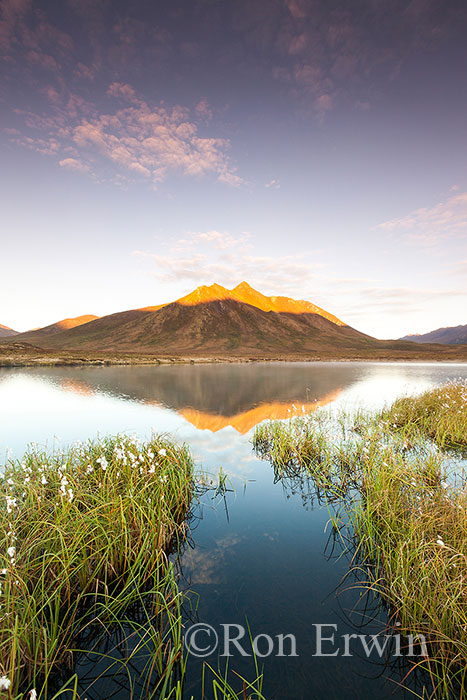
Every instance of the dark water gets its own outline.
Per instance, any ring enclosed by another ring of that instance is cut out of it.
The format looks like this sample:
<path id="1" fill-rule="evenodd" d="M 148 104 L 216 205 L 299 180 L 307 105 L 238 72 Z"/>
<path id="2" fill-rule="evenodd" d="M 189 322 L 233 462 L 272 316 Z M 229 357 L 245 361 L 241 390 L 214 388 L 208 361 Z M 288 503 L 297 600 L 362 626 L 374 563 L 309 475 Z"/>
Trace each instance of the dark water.
<path id="1" fill-rule="evenodd" d="M 224 625 L 249 625 L 252 635 L 295 635 L 297 657 L 271 655 L 259 660 L 264 666 L 264 694 L 276 700 L 326 697 L 346 700 L 413 697 L 398 687 L 408 668 L 405 660 L 395 656 L 374 654 L 368 659 L 359 640 L 350 641 L 350 656 L 344 656 L 343 634 L 374 634 L 383 630 L 387 619 L 377 600 L 363 599 L 353 577 L 346 578 L 351 555 L 333 535 L 329 520 L 339 506 L 325 505 L 305 480 L 275 482 L 270 464 L 257 460 L 250 446 L 254 424 L 267 418 L 285 418 L 327 406 L 332 410 L 359 406 L 378 407 L 403 393 L 414 393 L 457 377 L 467 378 L 467 365 L 441 364 L 303 363 L 267 364 L 0 370 L 0 450 L 20 456 L 30 441 L 53 447 L 100 434 L 127 432 L 147 437 L 153 432 L 168 432 L 191 445 L 198 465 L 215 475 L 222 466 L 234 490 L 224 498 L 205 493 L 192 521 L 192 547 L 187 547 L 182 558 L 183 584 L 190 588 L 193 610 L 186 609 L 186 624 L 203 623 L 211 625 L 222 640 Z M 103 677 L 85 695 L 88 699 L 129 697 L 128 685 L 121 678 L 113 680 Z M 185 690 L 187 696 L 201 697 L 199 681 L 202 661 L 190 656 Z M 228 665 L 249 678 L 254 678 L 254 663 L 235 649 Z M 317 656 L 318 624 L 335 626 L 322 629 L 323 638 L 334 634 L 334 642 L 323 643 L 322 652 L 336 656 Z M 88 666 L 78 666 L 83 688 L 101 669 Z M 205 659 L 216 668 L 219 660 L 217 651 Z M 243 638 L 242 647 L 251 654 L 251 645 Z M 263 636 L 260 651 L 266 653 L 267 641 Z M 198 641 L 204 644 L 208 637 L 199 635 Z M 284 653 L 291 651 L 285 642 Z M 416 677 L 410 683 L 415 690 Z"/>

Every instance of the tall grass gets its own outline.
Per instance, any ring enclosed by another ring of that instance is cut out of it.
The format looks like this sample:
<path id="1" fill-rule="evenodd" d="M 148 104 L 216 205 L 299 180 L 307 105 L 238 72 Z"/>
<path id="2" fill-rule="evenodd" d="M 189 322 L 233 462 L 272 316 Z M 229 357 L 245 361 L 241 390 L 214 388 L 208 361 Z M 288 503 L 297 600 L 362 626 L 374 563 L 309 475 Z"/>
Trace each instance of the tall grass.
<path id="1" fill-rule="evenodd" d="M 196 479 L 190 449 L 160 435 L 145 443 L 122 435 L 82 444 L 54 454 L 32 447 L 20 461 L 9 461 L 0 482 L 0 698 L 5 692 L 9 700 L 57 700 L 61 698 L 80 700 L 77 675 L 73 671 L 78 661 L 96 669 L 86 681 L 88 688 L 104 679 L 126 684 L 128 699 L 182 700 L 184 679 L 189 659 L 183 644 L 183 605 L 186 594 L 180 590 L 172 558 L 176 559 L 188 537 L 188 519 L 193 497 L 209 488 L 222 495 L 227 488 L 226 474 L 220 473 L 217 482 L 204 476 Z M 203 698 L 230 700 L 262 700 L 262 676 L 257 667 L 254 681 L 242 678 L 226 668 L 224 673 L 206 665 L 202 674 Z"/>
<path id="2" fill-rule="evenodd" d="M 383 419 L 389 422 L 392 427 L 401 430 L 415 430 L 428 436 L 441 445 L 452 446 L 467 446 L 466 406 L 467 402 L 467 382 L 455 381 L 435 389 L 429 390 L 417 397 L 404 397 L 396 400 L 390 408 L 383 412 Z"/>
<path id="3" fill-rule="evenodd" d="M 347 499 L 348 533 L 354 564 L 365 577 L 368 590 L 379 593 L 390 610 L 390 619 L 397 625 L 396 632 L 423 636 L 427 642 L 428 657 L 416 661 L 429 674 L 432 698 L 467 697 L 467 488 L 464 472 L 457 482 L 451 472 L 453 459 L 446 451 L 448 446 L 465 444 L 467 431 L 466 386 L 459 383 L 431 391 L 413 399 L 404 398 L 380 414 L 358 414 L 337 419 L 312 416 L 283 424 L 273 422 L 258 426 L 252 441 L 258 454 L 270 460 L 278 475 L 288 476 L 294 470 L 314 479 L 317 489 L 325 489 L 331 501 L 338 495 Z"/>
<path id="4" fill-rule="evenodd" d="M 76 637 L 92 624 L 108 625 L 119 619 L 127 608 L 147 592 L 156 621 L 160 611 L 166 618 L 176 601 L 172 571 L 168 563 L 168 553 L 185 538 L 187 516 L 193 492 L 193 462 L 187 446 L 178 446 L 161 436 L 142 444 L 128 437 L 117 437 L 87 443 L 53 455 L 33 448 L 21 460 L 8 463 L 2 480 L 0 554 L 1 564 L 0 671 L 11 683 L 9 690 L 13 698 L 30 686 L 40 686 L 45 694 L 52 672 L 69 664 Z M 165 649 L 158 657 L 160 675 L 171 653 Z M 161 638 L 160 628 L 155 636 Z"/>

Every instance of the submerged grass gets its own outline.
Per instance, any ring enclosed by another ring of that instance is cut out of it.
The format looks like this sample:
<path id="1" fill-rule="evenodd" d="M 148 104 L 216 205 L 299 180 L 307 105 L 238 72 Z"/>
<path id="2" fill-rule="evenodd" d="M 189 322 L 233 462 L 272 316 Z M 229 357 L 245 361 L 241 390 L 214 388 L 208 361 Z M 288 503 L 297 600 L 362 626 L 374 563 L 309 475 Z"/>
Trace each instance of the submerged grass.
<path id="1" fill-rule="evenodd" d="M 314 479 L 318 490 L 324 488 L 331 501 L 338 495 L 345 498 L 348 516 L 348 534 L 352 544 L 354 565 L 366 578 L 368 589 L 379 593 L 387 605 L 397 633 L 412 634 L 426 640 L 426 654 L 413 663 L 428 672 L 431 687 L 425 689 L 425 696 L 442 698 L 467 696 L 467 487 L 464 472 L 457 482 L 451 472 L 453 459 L 446 451 L 447 446 L 467 444 L 467 393 L 465 383 L 453 383 L 412 399 L 406 398 L 396 401 L 393 406 L 379 414 L 364 414 L 336 419 L 316 415 L 282 424 L 275 422 L 259 425 L 252 441 L 259 455 L 270 460 L 278 476 L 289 476 L 298 470 Z"/>

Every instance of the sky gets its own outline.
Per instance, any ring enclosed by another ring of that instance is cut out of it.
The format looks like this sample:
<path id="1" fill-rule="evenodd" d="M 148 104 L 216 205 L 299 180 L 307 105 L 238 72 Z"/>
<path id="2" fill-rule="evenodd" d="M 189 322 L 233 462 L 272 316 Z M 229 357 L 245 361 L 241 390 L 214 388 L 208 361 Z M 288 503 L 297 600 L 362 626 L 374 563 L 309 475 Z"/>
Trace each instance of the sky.
<path id="1" fill-rule="evenodd" d="M 0 3 L 1 131 L 0 323 L 21 331 L 83 314 L 100 315 L 172 301 L 200 285 L 218 283 L 231 288 L 245 279 L 262 293 L 310 300 L 358 329 L 382 339 L 467 323 L 467 4 L 446 0 L 132 0 L 4 0 Z"/>

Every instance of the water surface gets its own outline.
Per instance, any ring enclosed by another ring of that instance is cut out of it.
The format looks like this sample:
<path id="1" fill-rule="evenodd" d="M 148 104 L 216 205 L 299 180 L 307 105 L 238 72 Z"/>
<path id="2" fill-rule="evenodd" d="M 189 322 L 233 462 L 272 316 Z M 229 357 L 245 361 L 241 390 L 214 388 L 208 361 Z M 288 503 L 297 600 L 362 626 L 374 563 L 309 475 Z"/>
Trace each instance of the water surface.
<path id="1" fill-rule="evenodd" d="M 222 467 L 229 475 L 234 490 L 224 501 L 206 493 L 192 521 L 192 546 L 186 548 L 182 560 L 183 581 L 191 589 L 194 610 L 186 609 L 187 621 L 206 622 L 222 633 L 221 624 L 249 624 L 253 634 L 295 634 L 298 658 L 264 658 L 265 694 L 278 700 L 326 697 L 344 699 L 407 697 L 397 686 L 407 669 L 394 662 L 387 664 L 376 655 L 368 660 L 357 645 L 351 657 L 315 657 L 316 624 L 336 625 L 336 639 L 347 633 L 362 632 L 368 634 L 382 630 L 386 613 L 373 607 L 365 609 L 351 580 L 342 585 L 349 567 L 349 555 L 343 555 L 340 543 L 332 541 L 329 506 L 320 502 L 307 480 L 275 482 L 270 465 L 255 458 L 251 448 L 252 430 L 257 423 L 268 418 L 286 418 L 327 407 L 334 411 L 362 407 L 378 408 L 402 394 L 418 392 L 452 379 L 467 378 L 466 364 L 344 363 L 267 363 L 133 367 L 0 369 L 0 452 L 20 457 L 30 441 L 54 448 L 99 435 L 122 432 L 148 437 L 154 432 L 168 432 L 191 445 L 197 464 L 214 474 Z M 102 678 L 86 694 L 89 700 L 128 697 L 128 691 L 116 679 Z M 185 696 L 199 695 L 200 661 L 190 657 Z M 253 671 L 251 660 L 238 654 L 230 662 L 231 667 L 251 677 Z M 79 665 L 83 688 L 97 670 Z M 218 660 L 214 653 L 208 660 L 215 666 Z M 330 653 L 340 645 L 327 646 Z"/>

